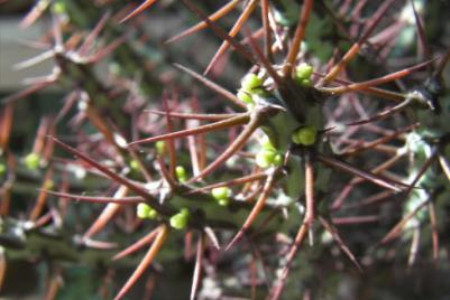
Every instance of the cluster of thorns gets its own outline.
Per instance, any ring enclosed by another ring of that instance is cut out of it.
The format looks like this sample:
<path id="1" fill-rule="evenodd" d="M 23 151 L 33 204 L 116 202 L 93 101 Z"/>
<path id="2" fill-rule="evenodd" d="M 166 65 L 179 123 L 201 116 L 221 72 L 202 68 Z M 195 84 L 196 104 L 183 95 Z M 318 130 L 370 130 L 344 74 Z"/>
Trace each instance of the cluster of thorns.
<path id="1" fill-rule="evenodd" d="M 0 146 L 6 167 L 2 189 L 1 214 L 8 217 L 16 170 L 20 164 L 30 169 L 42 171 L 44 175 L 37 199 L 26 218 L 35 229 L 63 220 L 67 210 L 67 200 L 106 204 L 103 211 L 77 242 L 85 247 L 114 250 L 117 245 L 94 238 L 128 206 L 139 211 L 126 223 L 137 229 L 145 219 L 152 219 L 155 229 L 112 258 L 118 260 L 148 246 L 147 252 L 115 298 L 120 300 L 151 265 L 172 233 L 184 232 L 187 248 L 191 249 L 194 233 L 198 235 L 191 299 L 198 295 L 206 249 L 213 247 L 219 252 L 236 251 L 238 243 L 256 244 L 261 233 L 279 218 L 293 213 L 295 205 L 304 206 L 304 212 L 298 220 L 295 238 L 287 240 L 280 272 L 268 286 L 268 299 L 279 299 L 298 251 L 308 236 L 312 242 L 315 230 L 313 224 L 319 222 L 358 269 L 364 270 L 336 228 L 342 224 L 377 223 L 378 215 L 336 217 L 344 209 L 360 208 L 385 201 L 396 194 L 406 203 L 419 191 L 427 188 L 426 178 L 443 175 L 449 183 L 450 168 L 444 154 L 449 138 L 448 132 L 426 135 L 427 118 L 444 120 L 447 108 L 440 101 L 443 85 L 442 74 L 450 55 L 450 50 L 438 57 L 432 57 L 424 35 L 424 27 L 413 3 L 407 3 L 413 11 L 423 62 L 382 76 L 359 82 L 347 79 L 347 67 L 364 48 L 383 45 L 379 60 L 389 56 L 390 39 L 406 25 L 401 20 L 381 31 L 377 28 L 396 1 L 384 0 L 366 21 L 349 31 L 328 6 L 320 1 L 304 0 L 297 21 L 289 30 L 277 22 L 273 12 L 278 6 L 268 0 L 230 1 L 213 14 L 207 15 L 191 0 L 178 1 L 200 19 L 199 23 L 167 41 L 172 44 L 203 29 L 209 29 L 223 41 L 203 74 L 176 63 L 175 68 L 189 75 L 233 106 L 225 113 L 201 113 L 202 100 L 195 97 L 188 105 L 180 104 L 176 90 L 164 93 L 161 111 L 143 101 L 147 96 L 130 80 L 115 79 L 113 89 L 93 71 L 93 66 L 129 42 L 131 34 L 126 33 L 102 47 L 97 47 L 102 33 L 109 26 L 124 26 L 135 21 L 142 22 L 143 12 L 158 1 L 148 0 L 130 11 L 130 5 L 112 17 L 108 12 L 87 35 L 75 33 L 65 40 L 63 31 L 71 28 L 54 12 L 50 48 L 38 57 L 19 63 L 18 68 L 29 67 L 45 59 L 54 58 L 55 66 L 50 76 L 30 80 L 30 87 L 3 100 L 0 123 Z M 14 107 L 17 101 L 56 84 L 70 90 L 56 116 L 42 118 L 31 153 L 19 162 L 9 149 Z M 337 31 L 353 43 L 343 56 L 332 57 L 325 66 L 314 65 L 306 81 L 299 81 L 298 76 L 311 54 L 301 48 L 314 6 L 334 15 Z M 385 244 L 404 234 L 416 220 L 409 264 L 415 262 L 422 219 L 417 216 L 428 210 L 434 258 L 438 260 L 439 248 L 438 229 L 432 193 L 426 190 L 426 197 L 412 206 L 378 244 Z M 253 65 L 242 81 L 240 93 L 228 90 L 207 77 L 231 50 Z M 114 196 L 88 196 L 70 192 L 69 173 L 81 170 L 112 181 Z M 401 80 L 426 68 L 427 83 L 419 88 L 404 88 L 403 92 L 388 90 L 378 86 L 395 83 L 402 87 Z M 355 166 L 349 162 L 368 153 L 390 156 L 387 160 L 370 169 Z M 376 186 L 379 192 L 356 203 L 345 203 L 353 189 L 368 183 Z M 370 116 L 357 96 L 387 100 L 392 106 Z M 57 127 L 71 115 L 70 125 L 77 131 L 75 146 L 56 137 Z M 414 175 L 395 175 L 395 166 L 408 158 L 413 159 Z M 238 8 L 242 9 L 230 31 L 224 30 L 217 22 Z M 351 178 L 339 194 L 326 189 L 335 188 L 331 179 L 342 173 Z M 403 119 L 404 128 L 384 128 L 377 124 L 388 118 Z M 229 140 L 225 148 L 207 140 L 209 133 L 220 139 L 226 129 Z M 30 26 L 44 10 L 35 8 L 24 20 L 23 26 Z M 360 120 L 345 120 L 349 104 L 362 114 Z M 246 25 L 260 11 L 261 29 L 252 31 Z M 74 156 L 76 160 L 54 157 L 55 145 Z M 351 19 L 358 20 L 367 1 L 352 10 Z M 426 114 L 425 119 L 405 120 L 404 115 L 417 112 Z M 364 135 L 365 129 L 378 138 L 367 141 L 351 136 Z M 407 142 L 412 133 L 419 136 L 417 149 Z M 223 233 L 232 231 L 235 236 L 222 247 Z M 317 200 L 328 202 L 326 212 L 318 211 Z M 58 207 L 51 204 L 48 197 L 58 197 L 61 203 Z M 183 152 L 187 148 L 190 165 L 178 163 L 186 156 Z M 287 195 L 288 202 L 276 201 L 280 194 Z M 95 128 L 96 134 L 82 132 L 87 127 Z M 238 211 L 245 211 L 245 220 L 236 217 Z M 342 16 L 351 1 L 343 1 Z M 252 286 L 257 284 L 256 274 L 252 274 Z M 327 186 L 319 178 L 323 176 L 330 182 Z M 125 103 L 118 100 L 128 92 Z M 261 259 L 254 246 L 255 260 Z M 152 136 L 140 139 L 142 132 Z M 192 178 L 187 175 L 186 169 L 192 170 Z M 176 130 L 183 123 L 188 128 Z M 257 228 L 253 228 L 257 218 L 260 222 Z M 144 148 L 153 142 L 156 147 Z M 63 172 L 56 181 L 56 172 Z M 245 40 L 237 39 L 240 32 Z"/>

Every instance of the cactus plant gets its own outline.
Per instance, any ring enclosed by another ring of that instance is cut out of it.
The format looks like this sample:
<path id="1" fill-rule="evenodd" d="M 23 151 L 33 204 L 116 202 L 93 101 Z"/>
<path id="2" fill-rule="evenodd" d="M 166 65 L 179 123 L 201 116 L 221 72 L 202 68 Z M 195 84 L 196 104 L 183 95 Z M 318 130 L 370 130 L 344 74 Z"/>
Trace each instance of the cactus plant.
<path id="1" fill-rule="evenodd" d="M 30 80 L 30 86 L 3 99 L 0 124 L 1 232 L 2 273 L 17 259 L 42 261 L 46 268 L 47 285 L 42 295 L 50 299 L 68 296 L 71 283 L 63 281 L 78 264 L 86 267 L 91 276 L 97 271 L 105 277 L 96 291 L 85 281 L 88 292 L 75 291 L 76 297 L 98 296 L 104 298 L 164 297 L 160 287 L 167 283 L 173 300 L 178 269 L 171 272 L 171 261 L 191 265 L 190 289 L 184 285 L 179 299 L 223 299 L 234 296 L 258 299 L 331 298 L 343 298 L 339 291 L 347 282 L 332 283 L 339 274 L 360 278 L 359 274 L 377 269 L 378 265 L 399 259 L 412 269 L 419 256 L 442 263 L 440 271 L 449 273 L 445 247 L 440 240 L 447 227 L 450 171 L 448 160 L 448 93 L 444 79 L 450 51 L 439 45 L 431 47 L 423 18 L 429 2 L 386 0 L 375 4 L 364 1 L 231 0 L 224 4 L 191 0 L 173 2 L 149 0 L 129 4 L 121 1 L 40 0 L 22 21 L 22 26 L 30 27 L 40 18 L 51 18 L 49 31 L 42 41 L 47 49 L 40 56 L 18 63 L 19 68 L 31 68 L 39 61 L 49 59 L 55 65 L 50 75 Z M 57 86 L 63 102 L 54 104 L 57 109 L 32 116 L 39 125 L 35 137 L 19 150 L 14 144 L 18 116 L 15 110 L 49 87 Z M 146 32 L 157 13 L 185 18 L 192 26 L 167 38 L 163 47 Z M 190 50 L 193 59 L 183 59 L 183 53 L 171 55 L 183 41 L 202 34 L 211 40 L 219 38 L 221 43 L 202 72 L 194 61 L 207 55 L 199 45 Z M 133 271 L 123 279 L 118 274 L 123 267 Z M 417 32 L 417 40 L 412 42 L 407 32 Z M 348 298 L 361 298 L 354 290 Z M 170 282 L 158 284 L 166 275 Z"/>

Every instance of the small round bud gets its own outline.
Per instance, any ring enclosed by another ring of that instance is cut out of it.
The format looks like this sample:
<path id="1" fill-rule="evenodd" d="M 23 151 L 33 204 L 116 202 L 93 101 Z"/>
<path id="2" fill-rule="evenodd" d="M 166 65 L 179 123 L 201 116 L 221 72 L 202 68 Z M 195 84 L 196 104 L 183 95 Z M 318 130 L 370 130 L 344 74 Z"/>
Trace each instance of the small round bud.
<path id="1" fill-rule="evenodd" d="M 251 95 L 249 93 L 242 90 L 239 90 L 237 94 L 238 99 L 239 99 L 245 103 L 248 104 L 254 104 L 254 102 Z"/>
<path id="2" fill-rule="evenodd" d="M 231 189 L 227 187 L 218 187 L 213 189 L 212 189 L 211 193 L 214 198 L 214 199 L 218 200 L 229 199 L 229 198 L 231 194 Z"/>
<path id="3" fill-rule="evenodd" d="M 34 153 L 30 153 L 25 157 L 24 162 L 27 168 L 31 170 L 35 170 L 39 167 L 40 163 L 40 157 L 38 154 Z"/>
<path id="4" fill-rule="evenodd" d="M 180 230 L 186 228 L 190 215 L 189 210 L 186 208 L 184 208 L 180 210 L 180 212 L 172 216 L 169 221 L 170 221 L 170 226 L 175 229 Z"/>
<path id="5" fill-rule="evenodd" d="M 241 81 L 242 90 L 246 92 L 251 92 L 251 90 L 261 86 L 263 82 L 262 81 L 256 74 L 250 73 L 251 74 L 247 74 Z"/>
<path id="6" fill-rule="evenodd" d="M 230 201 L 229 198 L 225 198 L 227 199 L 221 199 L 217 200 L 218 204 L 221 206 L 228 206 Z"/>
<path id="7" fill-rule="evenodd" d="M 0 176 L 4 176 L 3 175 L 6 171 L 6 166 L 2 163 L 0 163 Z"/>
<path id="8" fill-rule="evenodd" d="M 296 67 L 295 74 L 295 78 L 300 81 L 304 80 L 305 79 L 310 79 L 311 76 L 313 71 L 313 67 L 310 65 L 305 63 L 301 63 L 300 65 Z"/>
<path id="9" fill-rule="evenodd" d="M 53 4 L 52 8 L 53 12 L 58 15 L 59 14 L 63 14 L 67 13 L 67 8 L 65 3 L 61 1 L 57 1 Z"/>
<path id="10" fill-rule="evenodd" d="M 317 130 L 314 125 L 309 125 L 300 128 L 292 134 L 292 141 L 296 144 L 302 145 L 305 146 L 309 146 L 313 145 L 316 141 L 317 137 Z"/>
<path id="11" fill-rule="evenodd" d="M 139 203 L 137 206 L 137 210 L 136 215 L 137 213 L 138 218 L 143 219 L 145 219 L 147 217 L 148 213 L 149 212 L 151 208 L 148 204 L 144 203 Z"/>
<path id="12" fill-rule="evenodd" d="M 264 149 L 274 150 L 276 149 L 274 145 L 272 143 L 270 139 L 266 134 L 260 141 L 261 147 Z"/>
<path id="13" fill-rule="evenodd" d="M 263 168 L 267 168 L 271 166 L 274 161 L 274 159 L 276 155 L 277 154 L 275 150 L 269 149 L 263 149 L 257 153 L 256 156 L 256 163 L 259 167 Z"/>
<path id="14" fill-rule="evenodd" d="M 309 79 L 304 79 L 300 81 L 300 85 L 303 86 L 308 87 L 312 86 L 312 82 L 311 79 L 307 78 Z"/>
<path id="15" fill-rule="evenodd" d="M 43 186 L 44 189 L 49 190 L 53 189 L 54 185 L 54 182 L 51 180 L 46 180 Z"/>
<path id="16" fill-rule="evenodd" d="M 175 170 L 176 175 L 179 182 L 183 183 L 187 181 L 187 174 L 185 168 L 182 166 L 177 166 Z"/>
<path id="17" fill-rule="evenodd" d="M 276 154 L 273 160 L 273 165 L 277 167 L 281 166 L 283 163 L 283 154 L 282 156 L 279 152 L 278 154 Z"/>
<path id="18" fill-rule="evenodd" d="M 138 171 L 140 167 L 139 168 L 139 164 L 137 160 L 131 160 L 130 163 L 130 168 L 135 171 Z"/>
<path id="19" fill-rule="evenodd" d="M 137 207 L 137 214 L 138 218 L 143 219 L 152 219 L 156 218 L 157 214 L 157 211 L 152 208 L 152 207 L 145 203 L 139 203 Z"/>
<path id="20" fill-rule="evenodd" d="M 166 149 L 166 145 L 165 141 L 157 141 L 155 144 L 156 151 L 158 155 L 163 155 L 165 153 Z"/>

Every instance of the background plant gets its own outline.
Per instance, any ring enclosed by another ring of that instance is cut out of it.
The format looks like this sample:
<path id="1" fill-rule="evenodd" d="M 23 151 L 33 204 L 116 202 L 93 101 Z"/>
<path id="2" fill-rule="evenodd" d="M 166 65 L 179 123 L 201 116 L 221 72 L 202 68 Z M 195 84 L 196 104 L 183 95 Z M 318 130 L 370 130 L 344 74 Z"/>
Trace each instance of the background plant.
<path id="1" fill-rule="evenodd" d="M 47 279 L 43 292 L 48 298 L 94 295 L 103 298 L 143 295 L 174 299 L 172 292 L 178 284 L 184 298 L 221 299 L 228 297 L 267 298 L 380 298 L 384 292 L 396 297 L 406 297 L 410 291 L 385 287 L 384 265 L 402 274 L 410 272 L 406 280 L 424 282 L 425 269 L 437 278 L 421 292 L 438 297 L 446 294 L 439 276 L 448 272 L 447 242 L 444 236 L 448 209 L 448 94 L 444 78 L 450 51 L 440 27 L 428 29 L 440 3 L 389 1 L 377 3 L 342 1 L 231 1 L 220 8 L 217 3 L 146 1 L 136 10 L 120 1 L 78 1 L 39 1 L 21 23 L 24 27 L 32 26 L 36 19 L 50 16 L 49 33 L 32 46 L 43 48 L 40 59 L 23 60 L 18 67 L 30 67 L 41 59 L 52 59 L 54 67 L 51 75 L 29 81 L 30 86 L 3 99 L 1 126 L 2 223 L 3 267 L 8 281 L 11 265 L 29 261 Z M 157 14 L 173 15 L 208 31 L 204 36 L 222 42 L 218 51 L 209 55 L 193 42 L 195 55 L 191 60 L 180 46 L 195 37 L 170 33 L 164 46 L 150 35 L 144 26 Z M 37 95 L 50 86 L 59 86 L 61 103 L 37 109 Z M 36 134 L 21 133 L 20 106 L 32 106 Z M 192 284 L 185 284 L 186 273 L 192 274 Z M 432 267 L 431 261 L 440 263 L 438 268 Z M 107 70 L 101 70 L 101 63 L 106 62 Z"/>

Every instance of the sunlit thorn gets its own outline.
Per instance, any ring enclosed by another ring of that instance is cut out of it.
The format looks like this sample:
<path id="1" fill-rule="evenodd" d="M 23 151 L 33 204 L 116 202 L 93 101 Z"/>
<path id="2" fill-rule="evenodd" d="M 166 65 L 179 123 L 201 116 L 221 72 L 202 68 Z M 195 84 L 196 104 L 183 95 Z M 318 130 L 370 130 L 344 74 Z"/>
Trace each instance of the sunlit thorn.
<path id="1" fill-rule="evenodd" d="M 179 64 L 174 64 L 175 67 L 187 73 L 199 81 L 207 87 L 214 91 L 228 100 L 240 107 L 246 109 L 246 105 L 242 100 L 238 99 L 236 95 L 232 93 L 205 77 L 197 73 L 190 69 Z"/>
<path id="2" fill-rule="evenodd" d="M 347 173 L 360 177 L 369 181 L 375 184 L 389 189 L 398 192 L 404 190 L 398 186 L 393 184 L 378 176 L 370 172 L 359 169 L 352 166 L 342 161 L 329 157 L 327 157 L 319 153 L 316 153 L 315 157 L 324 164 L 329 166 L 333 168 L 336 168 Z"/>
<path id="3" fill-rule="evenodd" d="M 204 21 L 201 22 L 170 38 L 164 43 L 170 43 L 174 42 L 191 35 L 195 33 L 208 27 L 208 24 Z M 232 11 L 241 0 L 232 0 L 226 4 L 213 14 L 208 17 L 211 21 L 215 22 L 219 20 L 221 18 L 225 16 Z"/>
<path id="4" fill-rule="evenodd" d="M 97 218 L 92 224 L 83 236 L 83 239 L 89 239 L 102 230 L 115 215 L 119 212 L 122 207 L 119 203 L 110 202 L 112 203 L 108 203 L 101 213 Z M 113 197 L 114 198 L 121 198 L 125 197 L 128 192 L 128 188 L 122 185 L 118 188 Z"/>
<path id="5" fill-rule="evenodd" d="M 196 255 L 195 265 L 194 270 L 192 282 L 190 297 L 189 300 L 194 300 L 197 294 L 198 289 L 200 285 L 201 275 L 202 263 L 205 244 L 205 237 L 203 233 L 201 233 L 197 244 Z"/>
<path id="6" fill-rule="evenodd" d="M 86 38 L 83 43 L 78 50 L 78 53 L 82 56 L 86 55 L 89 50 L 94 42 L 96 38 L 97 38 L 101 31 L 105 26 L 107 22 L 110 18 L 112 13 L 108 12 L 106 13 L 105 13 L 97 24 L 92 30 Z"/>
<path id="7" fill-rule="evenodd" d="M 147 0 L 144 2 L 130 13 L 119 22 L 122 23 L 123 23 L 136 16 L 141 13 L 155 3 L 158 0 Z"/>
<path id="8" fill-rule="evenodd" d="M 229 33 L 229 37 L 233 38 L 236 36 L 244 24 L 248 19 L 255 9 L 258 3 L 258 0 L 251 0 L 244 9 L 236 22 L 233 26 Z M 230 44 L 226 39 L 217 51 L 216 53 L 205 70 L 203 74 L 206 75 L 210 72 L 215 63 L 222 57 L 230 46 Z"/>
<path id="9" fill-rule="evenodd" d="M 221 248 L 217 237 L 214 231 L 211 227 L 207 226 L 206 225 L 203 229 L 206 235 L 214 247 L 218 250 L 222 249 Z"/>
<path id="10" fill-rule="evenodd" d="M 169 232 L 169 228 L 166 224 L 162 224 L 159 228 L 159 230 L 156 238 L 152 245 L 133 273 L 125 284 L 121 289 L 114 299 L 115 300 L 122 299 L 125 295 L 137 281 L 141 277 L 144 272 L 150 265 L 153 261 L 156 256 L 163 245 L 168 236 Z"/>
<path id="11" fill-rule="evenodd" d="M 183 130 L 160 135 L 153 137 L 132 142 L 127 145 L 129 146 L 138 145 L 138 144 L 155 142 L 162 140 L 172 140 L 176 138 L 181 138 L 186 137 L 190 135 L 200 134 L 227 128 L 235 126 L 244 124 L 248 121 L 250 117 L 246 112 L 242 114 L 238 114 L 231 118 L 213 123 L 200 126 L 196 128 Z"/>
<path id="12" fill-rule="evenodd" d="M 48 50 L 36 56 L 21 62 L 13 66 L 14 70 L 22 70 L 38 64 L 44 61 L 53 57 L 54 55 L 54 51 L 52 50 Z"/>
<path id="13" fill-rule="evenodd" d="M 386 11 L 391 7 L 395 0 L 389 0 L 384 2 L 368 21 L 364 33 L 361 37 L 347 52 L 337 65 L 334 66 L 323 79 L 319 82 L 319 86 L 329 83 L 335 79 L 336 77 L 346 66 L 354 57 L 359 51 L 379 23 L 383 16 L 385 16 Z"/>
<path id="14" fill-rule="evenodd" d="M 149 244 L 155 239 L 158 234 L 160 230 L 159 226 L 158 228 L 156 228 L 146 235 L 138 240 L 138 241 L 129 246 L 125 249 L 115 255 L 112 259 L 113 260 L 118 260 L 123 258 L 136 252 L 141 249 L 145 246 Z"/>
<path id="15" fill-rule="evenodd" d="M 59 146 L 65 150 L 73 155 L 78 157 L 86 163 L 92 167 L 96 169 L 108 177 L 116 182 L 126 186 L 131 190 L 145 199 L 148 203 L 153 208 L 164 215 L 173 215 L 173 210 L 159 204 L 156 199 L 152 196 L 142 187 L 133 182 L 127 178 L 120 175 L 106 167 L 100 164 L 96 161 L 88 157 L 88 156 L 53 137 L 51 137 L 55 142 Z"/>
<path id="16" fill-rule="evenodd" d="M 352 83 L 348 85 L 339 87 L 322 88 L 318 89 L 323 92 L 330 93 L 334 95 L 337 95 L 353 91 L 357 91 L 390 82 L 402 78 L 411 74 L 411 73 L 431 64 L 435 60 L 433 59 L 399 71 L 389 74 L 385 75 L 381 77 L 358 83 Z"/>
<path id="17" fill-rule="evenodd" d="M 450 166 L 446 160 L 444 156 L 440 155 L 438 157 L 440 165 L 446 176 L 448 181 L 450 182 Z"/>
<path id="18" fill-rule="evenodd" d="M 339 233 L 336 228 L 325 219 L 323 217 L 319 217 L 319 219 L 322 224 L 326 230 L 330 233 L 341 249 L 346 255 L 349 259 L 356 267 L 362 274 L 363 270 L 361 266 L 355 256 L 343 240 L 339 234 Z"/>
<path id="19" fill-rule="evenodd" d="M 17 93 L 7 97 L 2 100 L 2 103 L 5 104 L 12 103 L 24 98 L 41 90 L 44 89 L 53 84 L 57 81 L 57 78 L 49 78 L 46 81 L 37 83 Z"/>
<path id="20" fill-rule="evenodd" d="M 419 52 L 423 53 L 422 57 L 426 59 L 430 59 L 431 55 L 428 44 L 426 40 L 426 37 L 424 28 L 423 23 L 420 17 L 419 16 L 415 6 L 414 1 L 410 0 L 409 2 L 412 8 L 415 20 L 419 41 Z"/>
<path id="21" fill-rule="evenodd" d="M 184 5 L 196 15 L 204 21 L 208 26 L 217 36 L 231 44 L 231 45 L 237 52 L 250 61 L 254 63 L 257 63 L 251 52 L 249 51 L 233 37 L 232 37 L 224 30 L 219 26 L 209 19 L 207 15 L 202 12 L 191 0 L 181 0 Z"/>
<path id="22" fill-rule="evenodd" d="M 261 193 L 252 210 L 248 216 L 246 220 L 238 232 L 225 248 L 225 251 L 227 251 L 241 240 L 246 232 L 247 232 L 251 225 L 256 219 L 264 207 L 267 199 L 273 188 L 275 181 L 275 174 L 277 173 L 277 169 L 273 169 L 267 178 L 262 192 Z"/>
<path id="23" fill-rule="evenodd" d="M 432 240 L 433 258 L 436 262 L 438 260 L 439 254 L 439 239 L 438 226 L 437 222 L 435 206 L 431 200 L 428 204 L 428 209 L 430 220 L 430 224 L 432 235 Z"/>
<path id="24" fill-rule="evenodd" d="M 251 114 L 249 123 L 245 127 L 244 129 L 234 141 L 227 147 L 225 151 L 221 154 L 207 167 L 201 171 L 201 173 L 195 176 L 188 181 L 188 183 L 194 182 L 200 179 L 214 171 L 229 159 L 233 155 L 243 147 L 245 146 L 251 136 L 258 128 L 263 118 L 262 113 L 257 112 Z M 249 116 L 246 113 L 245 116 Z"/>
<path id="25" fill-rule="evenodd" d="M 306 0 L 304 3 L 300 13 L 299 20 L 295 30 L 294 37 L 285 61 L 282 71 L 284 77 L 290 78 L 293 68 L 295 65 L 296 60 L 300 47 L 302 41 L 304 37 L 306 32 L 306 28 L 308 23 L 310 14 L 313 6 L 314 0 Z"/>
<path id="26" fill-rule="evenodd" d="M 144 202 L 144 199 L 140 196 L 131 196 L 118 198 L 114 197 L 92 196 L 80 195 L 62 192 L 58 192 L 49 190 L 44 190 L 50 195 L 60 197 L 78 202 L 83 202 L 103 204 L 115 203 L 123 205 L 135 205 Z"/>

